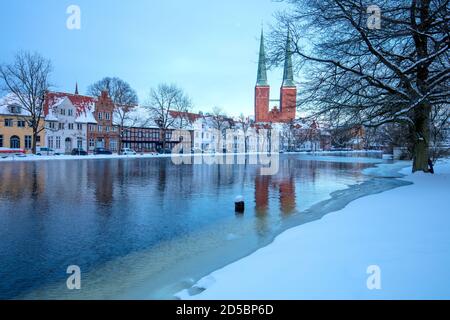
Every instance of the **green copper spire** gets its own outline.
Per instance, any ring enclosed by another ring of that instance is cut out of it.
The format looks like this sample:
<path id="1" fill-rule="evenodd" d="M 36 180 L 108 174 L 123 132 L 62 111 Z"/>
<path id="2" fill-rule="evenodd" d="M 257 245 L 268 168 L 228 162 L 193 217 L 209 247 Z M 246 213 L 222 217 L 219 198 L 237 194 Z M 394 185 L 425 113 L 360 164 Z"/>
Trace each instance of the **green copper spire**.
<path id="1" fill-rule="evenodd" d="M 266 57 L 265 52 L 264 41 L 264 37 L 263 30 L 261 30 L 261 39 L 260 44 L 259 61 L 258 68 L 257 81 L 256 85 L 259 86 L 266 86 L 268 85 L 267 78 Z"/>
<path id="2" fill-rule="evenodd" d="M 293 73 L 292 54 L 292 46 L 291 42 L 290 31 L 288 29 L 288 31 L 286 46 L 285 61 L 283 77 L 283 82 L 282 86 L 285 87 L 295 87 L 296 85 L 294 81 Z"/>

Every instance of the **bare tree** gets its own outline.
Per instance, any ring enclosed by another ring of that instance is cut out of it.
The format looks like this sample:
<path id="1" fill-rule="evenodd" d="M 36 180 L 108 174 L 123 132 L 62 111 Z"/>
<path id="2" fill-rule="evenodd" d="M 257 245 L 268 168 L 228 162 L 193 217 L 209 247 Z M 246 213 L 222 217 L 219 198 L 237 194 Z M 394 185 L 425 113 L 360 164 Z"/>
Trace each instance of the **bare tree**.
<path id="1" fill-rule="evenodd" d="M 127 127 L 131 126 L 131 122 L 136 122 L 136 120 L 133 116 L 133 112 L 138 104 L 138 97 L 136 92 L 128 83 L 121 79 L 116 77 L 106 77 L 101 80 L 93 84 L 88 87 L 88 95 L 97 97 L 101 95 L 102 91 L 107 91 L 115 106 L 113 115 L 114 123 L 118 128 L 119 139 L 118 144 L 119 153 L 122 148 L 122 141 Z"/>
<path id="2" fill-rule="evenodd" d="M 350 148 L 350 147 L 352 143 L 353 133 L 355 129 L 351 127 L 338 126 L 338 127 L 333 128 L 330 130 L 331 136 L 331 143 L 332 147 L 339 149 L 345 149 Z"/>
<path id="3" fill-rule="evenodd" d="M 282 129 L 280 133 L 280 138 L 281 136 L 283 147 L 286 143 L 287 148 L 285 151 L 291 152 L 295 150 L 297 140 L 300 138 L 298 130 L 298 128 L 296 128 L 296 120 L 292 120 L 282 125 Z"/>
<path id="4" fill-rule="evenodd" d="M 348 127 L 353 125 L 376 126 L 386 123 L 405 123 L 411 128 L 414 148 L 413 159 L 413 171 L 428 171 L 428 165 L 430 138 L 430 120 L 432 107 L 436 105 L 448 104 L 450 95 L 449 84 L 450 73 L 449 44 L 449 0 L 400 0 L 396 1 L 380 0 L 373 7 L 373 1 L 365 0 L 287 0 L 292 6 L 291 12 L 278 14 L 278 24 L 273 30 L 271 39 L 273 51 L 271 55 L 272 62 L 281 63 L 287 30 L 292 34 L 292 51 L 296 59 L 297 70 L 301 67 L 307 76 L 301 91 L 301 103 L 305 108 L 309 106 L 316 116 Z"/>
<path id="5" fill-rule="evenodd" d="M 411 136 L 410 127 L 408 124 L 402 123 L 387 123 L 377 127 L 377 139 L 379 144 L 384 146 L 384 149 L 387 149 L 388 152 L 393 152 L 393 148 L 405 148 L 404 156 L 405 154 L 405 159 L 410 157 L 413 152 L 413 147 L 412 142 L 413 140 Z"/>
<path id="6" fill-rule="evenodd" d="M 191 112 L 192 112 L 193 105 L 191 100 L 186 94 L 182 94 L 178 96 L 179 101 L 175 105 L 175 110 L 172 109 L 171 116 L 175 118 L 173 126 L 178 129 L 184 129 L 191 125 L 195 119 L 190 116 L 192 116 Z"/>
<path id="7" fill-rule="evenodd" d="M 431 124 L 430 137 L 431 135 L 430 144 L 430 157 L 434 163 L 440 158 L 445 155 L 449 154 L 448 148 L 444 144 L 446 138 L 446 129 L 450 128 L 450 109 L 446 106 L 433 106 L 431 114 Z"/>
<path id="8" fill-rule="evenodd" d="M 32 130 L 32 153 L 36 153 L 37 138 L 39 134 L 44 128 L 44 110 L 45 96 L 50 86 L 49 79 L 52 70 L 51 61 L 37 53 L 21 52 L 15 55 L 14 61 L 10 64 L 5 64 L 0 66 L 0 78 L 2 81 L 2 89 L 7 92 L 12 93 L 28 116 L 22 118 Z"/>
<path id="9" fill-rule="evenodd" d="M 251 123 L 252 124 L 249 118 L 244 116 L 245 115 L 241 113 L 238 119 L 238 122 L 241 129 L 243 133 L 244 137 L 244 152 L 247 153 L 248 151 L 248 139 L 249 141 L 248 133 L 251 127 Z"/>
<path id="10" fill-rule="evenodd" d="M 150 118 L 159 128 L 161 132 L 161 141 L 163 150 L 166 150 L 166 132 L 172 127 L 174 127 L 178 119 L 177 117 L 172 116 L 173 112 L 181 113 L 184 112 L 190 108 L 190 100 L 182 89 L 173 84 L 161 84 L 155 89 L 151 89 L 148 101 L 144 107 L 149 111 Z"/>
<path id="11" fill-rule="evenodd" d="M 231 125 L 230 120 L 225 113 L 221 107 L 215 106 L 212 111 L 209 118 L 211 123 L 212 128 L 216 130 L 218 135 L 217 140 L 217 144 L 220 149 L 220 152 L 223 152 L 224 146 L 224 140 L 226 132 L 226 128 L 227 129 L 231 128 Z"/>

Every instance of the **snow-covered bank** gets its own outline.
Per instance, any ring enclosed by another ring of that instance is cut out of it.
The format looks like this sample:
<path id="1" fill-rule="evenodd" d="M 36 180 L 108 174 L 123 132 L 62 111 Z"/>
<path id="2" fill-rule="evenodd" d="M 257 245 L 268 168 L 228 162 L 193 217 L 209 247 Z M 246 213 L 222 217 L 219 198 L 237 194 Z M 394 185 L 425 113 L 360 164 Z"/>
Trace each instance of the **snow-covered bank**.
<path id="1" fill-rule="evenodd" d="M 407 175 L 404 179 L 414 184 L 358 199 L 339 211 L 332 213 L 317 221 L 291 229 L 278 236 L 273 243 L 249 256 L 223 268 L 202 279 L 191 289 L 180 292 L 177 297 L 184 299 L 450 299 L 450 213 L 448 196 L 450 192 L 450 161 L 436 165 L 436 175 L 420 174 L 410 175 L 410 168 L 403 169 L 402 173 Z M 370 276 L 367 272 L 370 266 L 379 266 L 381 290 L 368 290 L 367 281 Z"/>
<path id="2" fill-rule="evenodd" d="M 10 155 L 6 157 L 0 156 L 0 162 L 37 161 L 64 160 L 81 160 L 104 159 L 128 159 L 151 158 L 167 158 L 173 156 L 170 154 L 155 154 L 145 153 L 147 154 L 125 155 L 120 155 L 116 154 L 108 155 L 96 155 L 90 154 L 86 156 L 58 155 L 57 156 L 53 155 L 49 156 L 45 155 L 39 156 L 31 154 L 27 154 L 23 156 Z M 342 152 L 321 151 L 313 153 L 307 152 L 290 152 L 284 154 L 310 156 L 312 160 L 321 161 L 348 162 L 355 162 L 355 156 L 359 154 L 376 154 L 380 152 L 376 151 L 362 151 Z M 179 154 L 179 156 L 201 156 L 205 157 L 210 156 L 212 157 L 217 156 L 224 156 L 228 154 L 220 153 L 205 153 L 203 154 L 186 154 L 188 155 Z M 381 159 L 367 158 L 358 158 L 358 162 L 371 163 L 376 163 L 381 162 Z M 261 153 L 254 152 L 249 153 L 231 153 L 231 155 L 258 155 Z M 333 157 L 330 155 L 339 155 L 341 154 L 352 154 L 353 156 L 348 158 L 342 157 Z M 318 158 L 317 155 L 329 155 L 329 157 L 322 157 Z"/>
<path id="3" fill-rule="evenodd" d="M 82 160 L 105 159 L 126 159 L 147 158 L 170 157 L 170 154 L 146 154 L 140 155 L 142 154 L 132 155 L 119 155 L 115 154 L 111 155 L 93 155 L 91 154 L 86 156 L 76 155 L 75 156 L 69 155 L 48 156 L 44 155 L 43 156 L 31 155 L 29 154 L 25 156 L 9 156 L 5 158 L 0 158 L 0 162 L 9 162 L 32 161 L 45 161 L 78 160 Z"/>

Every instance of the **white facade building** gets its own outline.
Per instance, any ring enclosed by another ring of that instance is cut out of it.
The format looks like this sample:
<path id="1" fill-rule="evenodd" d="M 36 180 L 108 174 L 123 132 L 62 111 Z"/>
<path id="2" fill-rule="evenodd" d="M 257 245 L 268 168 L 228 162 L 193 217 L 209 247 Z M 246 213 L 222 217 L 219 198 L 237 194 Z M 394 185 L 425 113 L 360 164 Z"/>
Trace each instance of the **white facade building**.
<path id="1" fill-rule="evenodd" d="M 96 125 L 97 123 L 93 114 L 95 107 L 95 100 L 80 99 L 75 95 L 65 95 L 49 93 L 47 114 L 45 118 L 46 140 L 46 146 L 61 154 L 70 154 L 75 147 L 87 151 L 88 147 L 87 135 L 88 125 Z"/>

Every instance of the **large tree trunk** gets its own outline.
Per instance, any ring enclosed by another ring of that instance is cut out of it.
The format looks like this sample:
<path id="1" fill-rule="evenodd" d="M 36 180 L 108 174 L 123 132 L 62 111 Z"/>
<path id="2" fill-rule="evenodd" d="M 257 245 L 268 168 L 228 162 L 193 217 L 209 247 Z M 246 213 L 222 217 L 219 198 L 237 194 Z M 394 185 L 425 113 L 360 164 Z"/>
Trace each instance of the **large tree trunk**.
<path id="1" fill-rule="evenodd" d="M 36 154 L 37 147 L 37 143 L 38 129 L 34 127 L 31 129 L 33 129 L 32 140 L 32 153 L 35 154 Z"/>
<path id="2" fill-rule="evenodd" d="M 415 129 L 414 127 L 415 134 L 414 138 L 413 167 L 413 172 L 421 171 L 425 172 L 429 172 L 428 159 L 429 161 L 429 152 L 430 130 L 429 128 L 430 124 L 430 118 L 431 108 L 429 104 L 424 104 L 415 110 L 414 115 Z"/>
<path id="3" fill-rule="evenodd" d="M 122 145 L 122 140 L 124 136 L 124 129 L 123 125 L 120 125 L 118 128 L 118 133 L 119 131 L 118 137 L 117 150 L 117 154 L 120 155 L 121 155 Z"/>
<path id="4" fill-rule="evenodd" d="M 166 152 L 166 129 L 163 128 L 161 131 L 162 131 L 162 141 L 161 139 L 162 145 L 162 153 L 165 154 Z"/>

